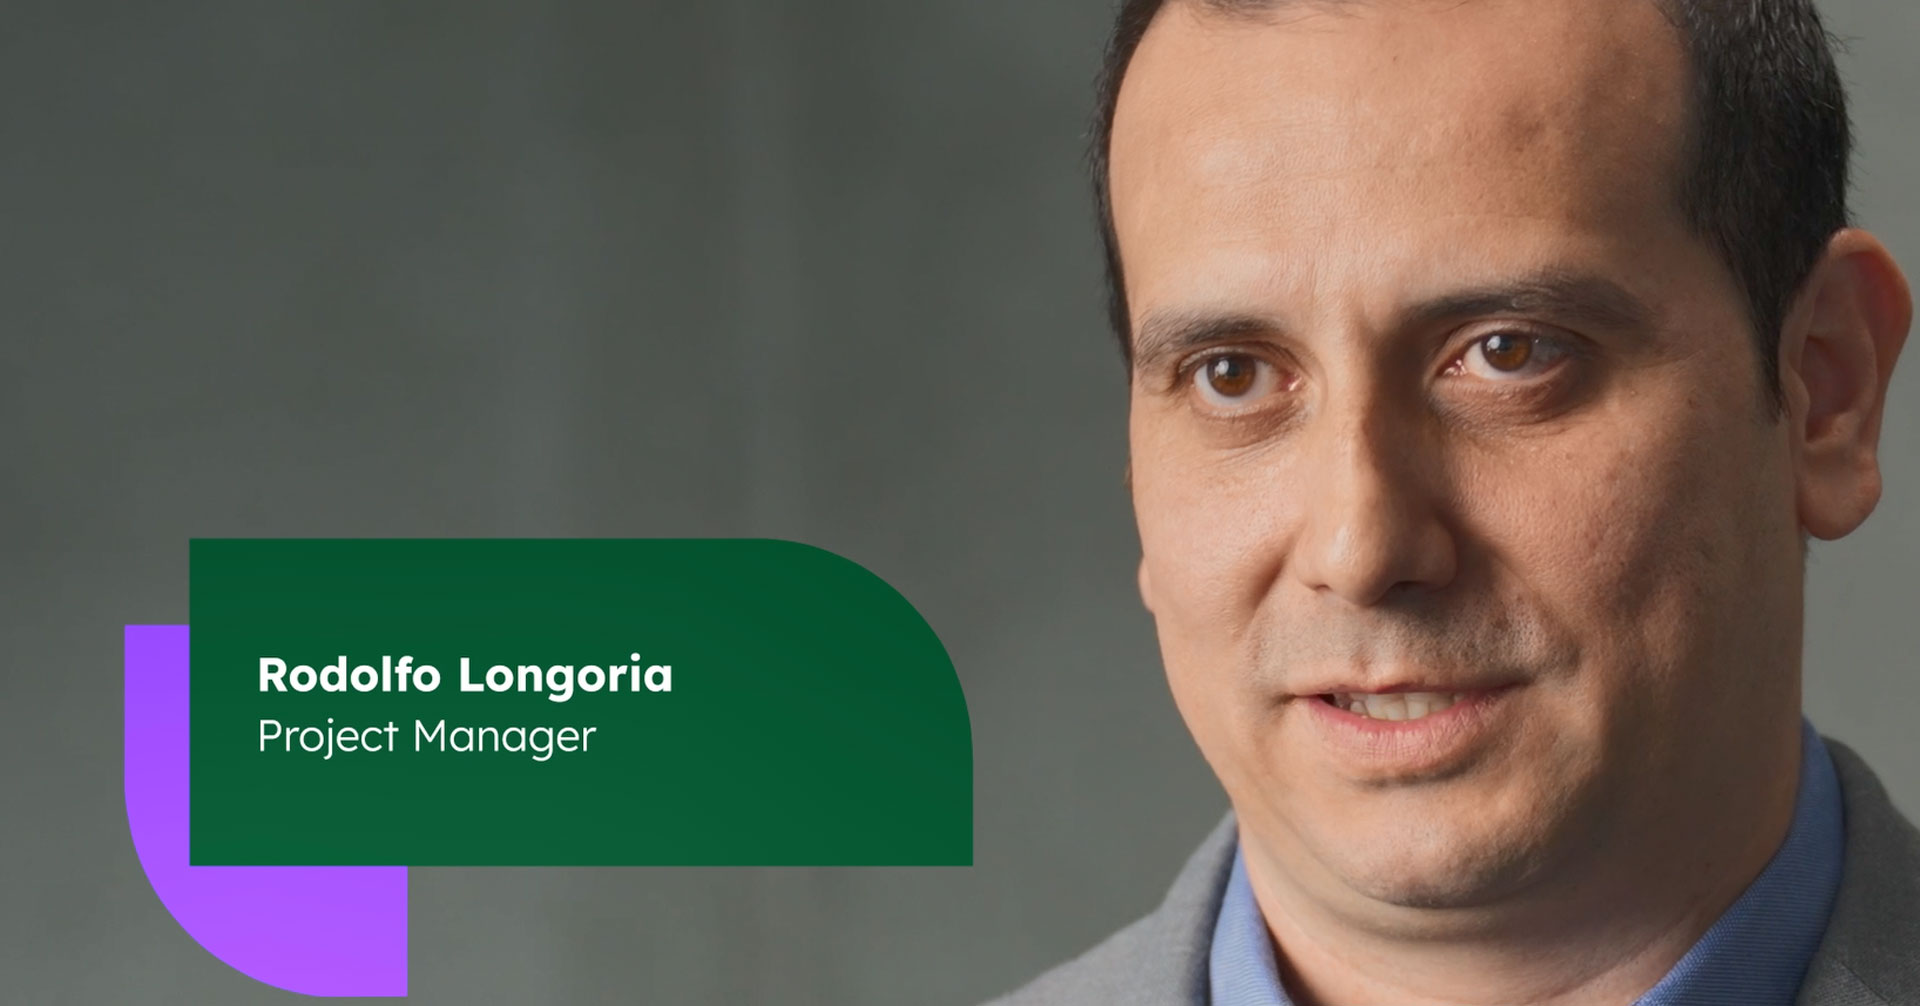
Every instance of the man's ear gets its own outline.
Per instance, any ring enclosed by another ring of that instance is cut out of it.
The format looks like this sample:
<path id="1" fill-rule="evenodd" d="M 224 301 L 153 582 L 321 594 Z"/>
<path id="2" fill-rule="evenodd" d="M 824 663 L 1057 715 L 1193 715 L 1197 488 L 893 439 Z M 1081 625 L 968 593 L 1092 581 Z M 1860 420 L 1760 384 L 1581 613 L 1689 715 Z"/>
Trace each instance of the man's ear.
<path id="1" fill-rule="evenodd" d="M 1144 555 L 1138 564 L 1137 578 L 1138 586 L 1143 605 L 1151 614 L 1154 610 L 1154 603 L 1151 584 L 1151 580 L 1146 561 Z"/>
<path id="2" fill-rule="evenodd" d="M 1143 555 L 1137 569 L 1137 584 L 1144 607 L 1151 613 L 1154 608 L 1150 576 L 1148 572 L 1145 558 Z M 1123 484 L 1130 494 L 1132 489 L 1131 466 L 1130 460 L 1123 469 Z"/>
<path id="3" fill-rule="evenodd" d="M 1884 246 L 1867 232 L 1849 228 L 1836 233 L 1813 269 L 1782 332 L 1779 364 L 1794 462 L 1799 519 L 1808 534 L 1831 541 L 1857 528 L 1873 510 L 1882 491 L 1877 449 L 1889 381 L 1912 322 L 1912 299 L 1905 277 Z"/>

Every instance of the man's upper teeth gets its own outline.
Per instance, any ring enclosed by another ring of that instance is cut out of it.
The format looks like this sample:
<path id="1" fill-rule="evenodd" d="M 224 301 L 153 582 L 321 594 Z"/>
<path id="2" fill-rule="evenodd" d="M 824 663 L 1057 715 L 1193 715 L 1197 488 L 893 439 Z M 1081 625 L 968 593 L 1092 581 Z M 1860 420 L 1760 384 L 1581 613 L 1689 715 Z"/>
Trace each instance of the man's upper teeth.
<path id="1" fill-rule="evenodd" d="M 1352 713 L 1375 719 L 1400 721 L 1418 719 L 1447 708 L 1464 698 L 1464 693 L 1399 692 L 1386 694 L 1359 694 L 1337 693 L 1332 697 L 1335 705 Z"/>

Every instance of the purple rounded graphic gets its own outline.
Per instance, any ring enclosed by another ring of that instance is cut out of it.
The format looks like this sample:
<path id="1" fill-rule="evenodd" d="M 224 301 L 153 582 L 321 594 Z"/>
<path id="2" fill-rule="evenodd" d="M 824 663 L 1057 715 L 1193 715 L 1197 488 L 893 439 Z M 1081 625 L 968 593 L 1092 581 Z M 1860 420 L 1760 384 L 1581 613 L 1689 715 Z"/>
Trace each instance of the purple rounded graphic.
<path id="1" fill-rule="evenodd" d="M 187 626 L 127 626 L 125 630 L 124 791 L 130 831 L 140 863 L 161 902 L 191 937 L 222 962 L 266 984 L 308 995 L 338 997 L 407 995 L 407 876 L 405 867 L 222 867 L 189 865 L 189 651 Z"/>

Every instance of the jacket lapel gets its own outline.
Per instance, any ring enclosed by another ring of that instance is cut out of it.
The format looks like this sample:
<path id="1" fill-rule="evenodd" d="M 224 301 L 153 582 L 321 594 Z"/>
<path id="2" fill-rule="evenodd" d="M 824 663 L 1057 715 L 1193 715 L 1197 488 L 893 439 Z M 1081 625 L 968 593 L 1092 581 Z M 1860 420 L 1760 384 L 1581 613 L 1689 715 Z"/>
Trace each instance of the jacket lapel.
<path id="1" fill-rule="evenodd" d="M 1893 805 L 1879 780 L 1854 751 L 1831 738 L 1826 739 L 1841 785 L 1845 812 L 1846 844 L 1841 884 L 1826 934 L 1813 959 L 1797 1000 L 1800 1006 L 1920 1006 L 1920 833 Z"/>
<path id="2" fill-rule="evenodd" d="M 1146 920 L 1160 927 L 1154 943 L 1162 950 L 1144 958 L 1138 977 L 1144 994 L 1128 1003 L 1207 1006 L 1209 999 L 1209 968 L 1213 932 L 1237 846 L 1237 830 L 1233 813 L 1227 813 L 1183 867 L 1159 908 Z"/>

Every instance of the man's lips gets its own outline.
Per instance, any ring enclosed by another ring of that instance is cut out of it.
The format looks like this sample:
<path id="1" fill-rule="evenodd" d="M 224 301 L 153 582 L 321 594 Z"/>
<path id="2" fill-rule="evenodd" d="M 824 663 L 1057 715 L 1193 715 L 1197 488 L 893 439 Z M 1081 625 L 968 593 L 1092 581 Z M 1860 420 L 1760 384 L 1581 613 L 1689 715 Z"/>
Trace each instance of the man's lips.
<path id="1" fill-rule="evenodd" d="M 1456 708 L 1483 704 L 1506 692 L 1511 685 L 1478 680 L 1464 687 L 1453 682 L 1407 681 L 1357 686 L 1335 686 L 1332 690 L 1300 696 L 1362 720 L 1399 722 L 1421 721 Z"/>
<path id="2" fill-rule="evenodd" d="M 1466 694 L 1496 691 L 1518 683 L 1512 679 L 1481 679 L 1469 681 L 1432 680 L 1424 681 L 1401 681 L 1389 683 L 1333 682 L 1301 688 L 1292 693 L 1294 698 L 1322 698 L 1332 695 L 1384 695 L 1404 693 Z"/>

